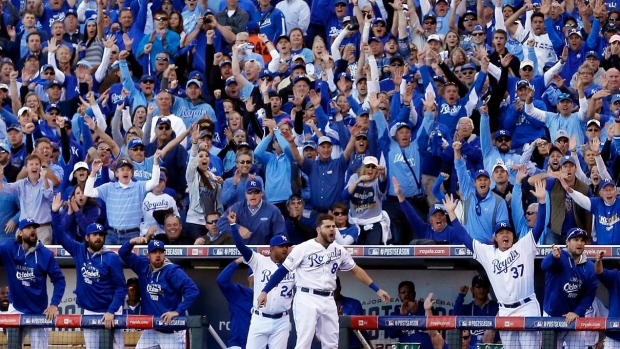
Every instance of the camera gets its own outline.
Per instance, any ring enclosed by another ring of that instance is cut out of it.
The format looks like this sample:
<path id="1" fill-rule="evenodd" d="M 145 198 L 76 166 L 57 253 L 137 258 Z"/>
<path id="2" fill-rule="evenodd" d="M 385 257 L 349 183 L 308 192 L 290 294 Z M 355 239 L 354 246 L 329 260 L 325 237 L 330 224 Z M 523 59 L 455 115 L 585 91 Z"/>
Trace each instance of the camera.
<path id="1" fill-rule="evenodd" d="M 350 24 L 347 26 L 347 30 L 351 31 L 355 31 L 359 29 L 359 25 L 358 21 L 356 17 L 353 16 L 352 15 Z"/>
<path id="2" fill-rule="evenodd" d="M 203 22 L 206 24 L 211 24 L 213 23 L 213 19 L 212 15 L 207 14 L 203 16 Z"/>

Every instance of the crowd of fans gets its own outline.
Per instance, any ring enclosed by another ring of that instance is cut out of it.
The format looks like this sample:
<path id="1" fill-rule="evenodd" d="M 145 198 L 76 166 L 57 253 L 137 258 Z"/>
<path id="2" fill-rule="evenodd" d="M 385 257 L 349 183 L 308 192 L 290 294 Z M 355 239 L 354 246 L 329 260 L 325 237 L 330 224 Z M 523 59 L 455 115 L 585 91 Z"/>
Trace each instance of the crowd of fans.
<path id="1" fill-rule="evenodd" d="M 616 185 L 620 178 L 620 118 L 620 39 L 616 3 L 602 0 L 529 1 L 423 0 L 312 0 L 253 0 L 154 0 L 81 0 L 14 0 L 1 2 L 0 33 L 0 175 L 0 226 L 4 228 L 3 240 L 13 240 L 19 220 L 33 219 L 41 242 L 53 244 L 51 207 L 54 196 L 60 192 L 64 204 L 60 210 L 62 230 L 81 241 L 90 223 L 102 223 L 108 234 L 106 244 L 120 244 L 140 236 L 160 239 L 167 244 L 232 244 L 227 216 L 232 209 L 237 215 L 240 233 L 248 244 L 268 244 L 271 237 L 283 233 L 295 244 L 316 236 L 315 215 L 331 211 L 339 229 L 335 240 L 342 244 L 460 243 L 440 203 L 446 193 L 458 195 L 457 217 L 474 239 L 490 243 L 496 223 L 509 221 L 521 237 L 535 224 L 538 206 L 530 190 L 536 181 L 545 179 L 549 200 L 546 228 L 540 243 L 564 243 L 569 228 L 585 228 L 592 243 L 620 245 L 620 232 Z"/>

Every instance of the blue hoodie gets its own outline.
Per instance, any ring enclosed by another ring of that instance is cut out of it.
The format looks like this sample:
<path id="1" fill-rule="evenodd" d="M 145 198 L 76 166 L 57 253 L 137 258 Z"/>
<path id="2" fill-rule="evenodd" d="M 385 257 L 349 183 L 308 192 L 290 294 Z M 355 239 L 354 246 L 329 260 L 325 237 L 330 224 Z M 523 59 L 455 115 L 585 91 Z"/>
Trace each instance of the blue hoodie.
<path id="1" fill-rule="evenodd" d="M 57 212 L 52 212 L 53 235 L 55 239 L 73 258 L 76 269 L 76 288 L 74 292 L 77 296 L 76 302 L 81 308 L 91 311 L 101 313 L 107 312 L 113 314 L 123 305 L 127 291 L 123 270 L 122 261 L 118 255 L 105 247 L 100 251 L 93 253 L 88 250 L 85 243 L 78 242 L 64 232 L 66 231 L 61 228 L 61 214 Z"/>
<path id="2" fill-rule="evenodd" d="M 199 290 L 195 284 L 179 266 L 170 262 L 166 259 L 162 268 L 154 269 L 150 266 L 149 258 L 132 253 L 133 246 L 130 242 L 126 242 L 119 250 L 118 253 L 122 260 L 138 275 L 140 288 L 142 313 L 146 315 L 151 315 L 158 317 L 167 312 L 172 311 L 176 311 L 182 316 L 186 314 L 187 309 L 194 303 L 199 294 Z"/>
<path id="3" fill-rule="evenodd" d="M 48 274 L 54 287 L 52 298 L 50 305 L 58 306 L 61 301 L 65 290 L 66 282 L 52 251 L 47 248 L 39 241 L 36 246 L 26 251 L 20 242 L 14 241 L 8 241 L 0 246 L 0 257 L 8 278 L 9 289 L 13 291 L 9 292 L 9 300 L 16 310 L 25 314 L 42 314 L 48 306 L 47 281 Z"/>
<path id="4" fill-rule="evenodd" d="M 595 267 L 593 262 L 588 260 L 585 255 L 581 255 L 579 262 L 575 263 L 571 254 L 565 250 L 561 250 L 560 258 L 556 258 L 551 254 L 547 255 L 542 262 L 541 269 L 546 272 L 545 279 L 545 294 L 543 308 L 546 313 L 553 317 L 560 317 L 570 312 L 574 312 L 581 317 L 585 316 L 586 311 L 592 304 L 597 293 L 598 283 Z"/>

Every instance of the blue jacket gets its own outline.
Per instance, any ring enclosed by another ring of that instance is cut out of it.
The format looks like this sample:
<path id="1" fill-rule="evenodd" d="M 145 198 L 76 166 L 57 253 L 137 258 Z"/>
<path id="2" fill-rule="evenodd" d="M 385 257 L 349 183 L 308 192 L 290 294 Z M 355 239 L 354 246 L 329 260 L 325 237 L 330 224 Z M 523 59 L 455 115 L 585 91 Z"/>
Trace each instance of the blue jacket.
<path id="1" fill-rule="evenodd" d="M 231 234 L 232 232 L 227 218 L 230 211 L 237 213 L 237 224 L 248 229 L 252 234 L 248 239 L 244 241 L 247 245 L 268 245 L 271 238 L 276 235 L 283 235 L 288 237 L 283 217 L 279 209 L 274 205 L 267 202 L 263 199 L 260 209 L 254 214 L 249 211 L 247 200 L 240 201 L 231 206 L 229 210 L 226 210 L 217 223 L 218 229 L 223 232 Z"/>
<path id="2" fill-rule="evenodd" d="M 608 291 L 609 295 L 609 312 L 608 317 L 620 317 L 620 271 L 616 269 L 611 270 L 609 269 L 604 269 L 602 273 L 597 275 L 598 279 Z M 617 341 L 620 341 L 620 332 L 614 331 L 605 332 L 606 336 Z"/>
<path id="3" fill-rule="evenodd" d="M 133 245 L 127 242 L 119 249 L 118 253 L 122 260 L 138 275 L 140 288 L 142 312 L 144 314 L 159 317 L 163 314 L 170 311 L 176 311 L 181 315 L 185 315 L 187 310 L 194 302 L 199 294 L 199 290 L 195 284 L 179 266 L 170 262 L 166 259 L 162 268 L 156 269 L 151 268 L 149 260 L 147 257 L 135 255 L 132 251 Z"/>
<path id="4" fill-rule="evenodd" d="M 76 269 L 76 288 L 74 292 L 77 297 L 76 302 L 81 308 L 95 312 L 106 312 L 114 314 L 123 304 L 127 293 L 127 288 L 121 259 L 116 253 L 104 247 L 101 251 L 93 253 L 89 251 L 85 243 L 78 242 L 64 232 L 66 231 L 61 228 L 61 214 L 57 212 L 52 212 L 53 235 L 56 241 L 72 256 Z"/>
<path id="5" fill-rule="evenodd" d="M 54 287 L 53 293 L 50 305 L 59 305 L 65 290 L 66 282 L 52 251 L 47 248 L 39 241 L 36 246 L 26 251 L 21 243 L 14 241 L 8 241 L 0 245 L 0 257 L 8 278 L 9 289 L 13 291 L 9 292 L 9 302 L 19 311 L 25 314 L 42 314 L 48 306 L 47 279 L 48 274 Z"/>
<path id="6" fill-rule="evenodd" d="M 452 226 L 448 225 L 440 232 L 433 230 L 431 224 L 424 222 L 418 215 L 411 204 L 406 200 L 400 203 L 401 207 L 409 222 L 417 238 L 424 239 L 430 239 L 438 241 L 444 241 L 451 245 L 461 245 L 463 244 L 454 231 Z"/>
<path id="7" fill-rule="evenodd" d="M 420 343 L 420 349 L 432 349 L 433 345 L 430 337 L 427 331 L 421 330 L 386 330 L 384 335 L 388 338 L 397 338 L 399 343 Z M 418 309 L 416 313 L 410 312 L 406 315 L 413 316 L 424 316 L 425 312 L 423 302 L 419 301 L 418 304 Z M 399 309 L 389 314 L 392 316 L 402 316 Z M 448 348 L 447 343 L 444 342 L 443 348 L 446 349 Z"/>
<path id="8" fill-rule="evenodd" d="M 489 299 L 482 307 L 478 306 L 476 302 L 473 301 L 465 305 L 464 304 L 465 295 L 459 293 L 455 301 L 452 315 L 461 316 L 496 316 L 499 310 L 499 306 L 497 302 Z M 469 348 L 477 348 L 477 343 L 483 343 L 483 337 L 485 333 L 485 329 L 479 330 L 472 330 L 470 332 L 472 337 L 469 344 Z"/>
<path id="9" fill-rule="evenodd" d="M 228 347 L 237 347 L 245 348 L 251 319 L 251 310 L 253 303 L 253 290 L 248 287 L 233 283 L 231 281 L 233 275 L 238 268 L 238 265 L 234 260 L 219 274 L 216 280 L 219 287 L 228 302 L 229 310 L 231 314 L 230 323 L 230 336 L 228 342 Z"/>
<path id="10" fill-rule="evenodd" d="M 546 313 L 553 317 L 560 317 L 570 312 L 574 312 L 582 318 L 588 309 L 592 304 L 596 295 L 598 283 L 594 268 L 594 262 L 587 260 L 586 255 L 582 255 L 579 262 L 575 263 L 571 254 L 565 250 L 561 250 L 560 258 L 556 258 L 551 254 L 547 255 L 542 262 L 541 269 L 546 272 L 545 277 L 545 292 L 543 308 Z"/>

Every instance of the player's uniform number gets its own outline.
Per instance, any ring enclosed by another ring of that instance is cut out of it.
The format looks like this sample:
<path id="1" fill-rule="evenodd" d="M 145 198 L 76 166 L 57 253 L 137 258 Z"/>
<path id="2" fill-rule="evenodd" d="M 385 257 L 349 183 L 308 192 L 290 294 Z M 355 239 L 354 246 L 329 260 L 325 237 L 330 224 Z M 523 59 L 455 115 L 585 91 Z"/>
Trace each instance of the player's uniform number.
<path id="1" fill-rule="evenodd" d="M 331 270 L 331 273 L 334 274 L 336 273 L 338 268 L 338 264 L 336 263 L 334 263 Z"/>
<path id="2" fill-rule="evenodd" d="M 282 286 L 282 289 L 280 295 L 282 297 L 289 298 L 291 297 L 293 293 L 293 289 L 291 287 L 290 291 L 287 286 Z"/>
<path id="3" fill-rule="evenodd" d="M 516 279 L 517 278 L 523 276 L 524 265 L 522 264 L 520 264 L 516 266 L 511 268 L 510 271 L 512 273 L 512 277 Z"/>

